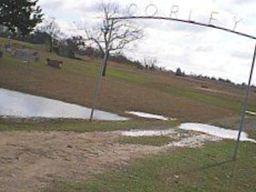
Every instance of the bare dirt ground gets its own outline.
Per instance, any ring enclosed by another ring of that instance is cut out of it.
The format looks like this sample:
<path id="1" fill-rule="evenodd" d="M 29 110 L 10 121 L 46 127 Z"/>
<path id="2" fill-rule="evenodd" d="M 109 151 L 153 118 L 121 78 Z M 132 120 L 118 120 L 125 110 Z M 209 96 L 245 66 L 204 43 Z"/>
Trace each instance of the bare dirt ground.
<path id="1" fill-rule="evenodd" d="M 0 184 L 1 188 L 0 191 L 6 192 L 27 191 L 25 192 L 36 191 L 49 183 L 54 179 L 61 178 L 78 181 L 79 180 L 84 180 L 96 173 L 104 171 L 105 169 L 127 163 L 132 158 L 142 156 L 148 153 L 154 153 L 157 149 L 156 147 L 146 146 L 135 146 L 121 145 L 115 142 L 114 141 L 118 134 L 110 133 L 90 133 L 82 134 L 58 132 L 45 133 L 35 132 L 27 133 L 29 132 L 6 132 L 0 134 Z"/>
<path id="2" fill-rule="evenodd" d="M 133 159 L 142 157 L 149 154 L 154 154 L 167 149 L 167 146 L 159 147 L 140 145 L 121 145 L 116 141 L 120 136 L 120 132 L 100 133 L 102 132 L 88 133 L 52 132 L 2 132 L 0 135 L 0 192 L 27 192 L 38 191 L 45 187 L 56 179 L 62 179 L 70 181 L 80 181 L 85 180 L 91 177 L 95 174 L 100 173 L 108 169 L 127 165 Z M 179 137 L 181 141 L 186 137 L 193 137 L 200 134 L 181 134 L 176 133 L 176 137 Z M 212 139 L 197 139 L 196 144 Z M 173 147 L 178 145 L 171 145 Z"/>

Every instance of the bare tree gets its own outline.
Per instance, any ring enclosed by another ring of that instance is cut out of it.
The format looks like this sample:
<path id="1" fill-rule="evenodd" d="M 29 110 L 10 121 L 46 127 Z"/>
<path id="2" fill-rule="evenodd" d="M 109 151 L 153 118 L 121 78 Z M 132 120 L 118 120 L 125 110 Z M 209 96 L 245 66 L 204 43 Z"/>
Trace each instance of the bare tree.
<path id="1" fill-rule="evenodd" d="M 143 63 L 143 64 L 146 68 L 147 69 L 153 70 L 157 69 L 157 65 L 156 67 L 158 61 L 157 60 L 157 59 L 153 57 L 148 57 L 150 58 L 144 58 Z"/>
<path id="2" fill-rule="evenodd" d="M 86 40 L 91 42 L 95 46 L 99 49 L 102 57 L 106 56 L 107 60 L 104 64 L 103 75 L 104 77 L 106 75 L 107 63 L 110 53 L 120 51 L 126 48 L 130 44 L 135 41 L 143 37 L 143 31 L 137 26 L 133 23 L 129 21 L 125 20 L 111 20 L 110 18 L 120 15 L 121 11 L 120 6 L 115 3 L 102 3 L 97 6 L 98 10 L 102 13 L 103 17 L 103 26 L 99 25 L 96 27 L 89 30 L 85 30 L 86 34 Z"/>
<path id="3" fill-rule="evenodd" d="M 60 29 L 58 25 L 55 20 L 55 18 L 51 18 L 47 20 L 45 20 L 45 22 L 39 29 L 39 31 L 42 31 L 48 34 L 49 36 L 49 52 L 52 52 L 53 50 L 54 41 L 56 41 L 61 34 L 62 34 Z"/>

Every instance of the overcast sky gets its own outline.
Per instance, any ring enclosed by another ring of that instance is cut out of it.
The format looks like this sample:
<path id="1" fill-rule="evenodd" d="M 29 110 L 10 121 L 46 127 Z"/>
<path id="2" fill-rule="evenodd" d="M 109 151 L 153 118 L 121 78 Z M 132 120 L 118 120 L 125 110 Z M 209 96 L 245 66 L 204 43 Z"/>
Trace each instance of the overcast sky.
<path id="1" fill-rule="evenodd" d="M 131 48 L 125 52 L 128 56 L 137 59 L 142 59 L 148 57 L 156 58 L 158 61 L 158 65 L 174 71 L 178 66 L 187 73 L 192 73 L 210 76 L 226 78 L 238 83 L 247 82 L 251 65 L 254 48 L 256 41 L 243 37 L 217 30 L 183 24 L 177 22 L 163 21 L 142 20 L 135 22 L 145 29 L 145 37 L 137 43 L 137 46 Z M 124 6 L 128 6 L 132 3 L 136 3 L 137 7 L 132 9 L 135 15 L 147 15 L 152 14 L 154 8 L 145 11 L 146 6 L 150 4 L 156 4 L 158 11 L 157 15 L 162 16 L 170 16 L 171 9 L 173 5 L 179 5 L 178 19 L 188 19 L 190 14 L 190 20 L 208 23 L 212 12 L 214 12 L 213 17 L 212 24 L 228 28 L 233 29 L 236 21 L 242 20 L 236 25 L 236 30 L 256 36 L 256 1 L 254 0 L 159 0 L 142 0 L 138 1 L 128 0 L 112 0 L 112 2 L 117 2 Z M 98 14 L 95 9 L 96 0 L 39 0 L 39 3 L 47 17 L 55 17 L 60 27 L 68 34 L 76 34 L 74 22 L 78 23 L 82 23 L 89 27 L 100 21 Z M 256 86 L 256 70 L 252 81 Z"/>

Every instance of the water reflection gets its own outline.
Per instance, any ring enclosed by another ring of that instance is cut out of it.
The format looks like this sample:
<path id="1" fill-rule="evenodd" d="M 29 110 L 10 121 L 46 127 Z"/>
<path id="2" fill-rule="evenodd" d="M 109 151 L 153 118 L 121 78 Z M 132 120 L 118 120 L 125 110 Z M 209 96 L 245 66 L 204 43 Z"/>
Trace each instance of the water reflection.
<path id="1" fill-rule="evenodd" d="M 90 109 L 88 108 L 73 104 L 66 103 L 64 102 L 37 96 L 21 93 L 16 91 L 12 91 L 0 88 L 0 116 L 8 116 L 22 118 L 59 118 L 82 119 L 89 119 L 90 113 Z M 114 114 L 102 111 L 96 110 L 95 113 L 95 119 L 100 120 L 117 121 L 121 121 L 128 120 L 127 118 Z"/>

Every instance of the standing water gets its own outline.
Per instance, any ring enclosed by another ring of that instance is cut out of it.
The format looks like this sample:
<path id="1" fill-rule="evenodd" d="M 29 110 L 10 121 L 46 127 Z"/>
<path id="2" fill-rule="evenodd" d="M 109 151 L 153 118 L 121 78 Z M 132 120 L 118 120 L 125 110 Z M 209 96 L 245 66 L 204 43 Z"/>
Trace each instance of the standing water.
<path id="1" fill-rule="evenodd" d="M 143 112 L 127 111 L 125 112 L 128 114 L 129 114 L 144 118 L 150 119 L 154 119 L 166 121 L 170 119 L 161 115 L 152 114 Z M 175 119 L 171 119 L 169 120 L 173 120 Z"/>
<path id="2" fill-rule="evenodd" d="M 180 127 L 178 127 L 184 130 L 189 130 L 201 132 L 218 137 L 226 139 L 231 139 L 236 140 L 238 136 L 238 131 L 236 130 L 232 130 L 218 127 L 210 125 L 197 123 L 185 123 L 181 124 Z M 243 141 L 248 141 L 256 143 L 256 140 L 255 140 L 248 138 L 248 136 L 244 131 L 243 133 L 242 131 L 240 140 Z"/>
<path id="3" fill-rule="evenodd" d="M 21 118 L 57 118 L 80 119 L 89 119 L 91 110 L 92 109 L 88 108 L 74 104 L 67 103 L 60 101 L 32 95 L 22 93 L 8 90 L 0 88 L 0 116 L 5 116 Z M 95 119 L 99 120 L 116 121 L 121 121 L 128 120 L 128 118 L 122 117 L 118 115 L 102 111 L 96 110 L 94 115 Z"/>

